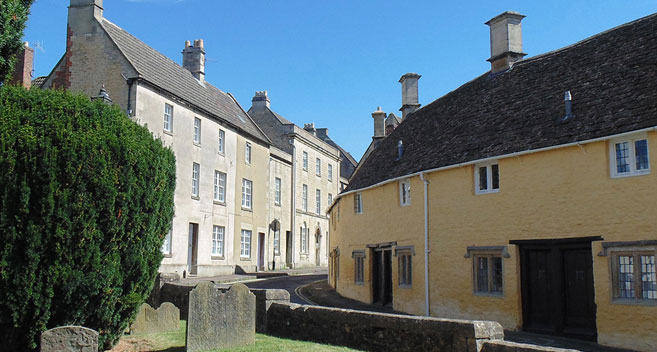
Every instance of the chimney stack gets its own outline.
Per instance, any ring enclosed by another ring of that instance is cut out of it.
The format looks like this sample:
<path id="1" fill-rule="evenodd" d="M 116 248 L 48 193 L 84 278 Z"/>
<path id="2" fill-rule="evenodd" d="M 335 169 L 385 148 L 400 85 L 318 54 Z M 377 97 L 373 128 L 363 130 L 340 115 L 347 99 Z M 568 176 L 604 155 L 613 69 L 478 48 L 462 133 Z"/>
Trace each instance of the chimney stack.
<path id="1" fill-rule="evenodd" d="M 194 45 L 192 46 L 189 41 L 186 41 L 184 50 L 182 51 L 183 57 L 183 68 L 189 70 L 195 78 L 204 83 L 204 79 L 205 73 L 204 74 L 205 64 L 205 53 L 203 39 L 199 39 L 194 41 Z"/>
<path id="2" fill-rule="evenodd" d="M 491 64 L 491 72 L 496 73 L 510 69 L 514 63 L 520 60 L 527 54 L 522 51 L 522 38 L 521 21 L 525 16 L 519 13 L 507 11 L 493 18 L 486 23 L 490 28 L 490 36 L 491 56 L 488 60 Z"/>
<path id="3" fill-rule="evenodd" d="M 416 73 L 406 73 L 401 77 L 399 81 L 402 85 L 402 107 L 399 109 L 402 113 L 402 119 L 405 119 L 407 115 L 415 111 L 420 107 L 418 95 L 418 82 L 421 76 Z"/>
<path id="4" fill-rule="evenodd" d="M 252 107 L 255 108 L 265 108 L 263 107 L 269 108 L 270 106 L 270 100 L 269 100 L 267 91 L 256 91 L 254 96 L 252 99 Z"/>
<path id="5" fill-rule="evenodd" d="M 314 123 L 307 123 L 309 124 L 304 124 L 304 129 L 314 135 L 316 135 L 316 131 Z"/>
<path id="6" fill-rule="evenodd" d="M 81 35 L 94 33 L 96 21 L 102 21 L 103 15 L 103 0 L 70 0 L 70 4 L 68 12 L 68 28 L 72 35 L 78 36 Z"/>
<path id="7" fill-rule="evenodd" d="M 28 42 L 24 42 L 24 47 L 22 51 L 16 55 L 16 60 L 13 71 L 13 76 L 10 84 L 20 85 L 28 89 L 31 87 L 34 54 L 34 50 L 30 48 Z"/>
<path id="8" fill-rule="evenodd" d="M 373 119 L 374 119 L 374 133 L 373 138 L 381 138 L 385 137 L 385 125 L 384 127 L 386 116 L 386 112 L 382 111 L 380 106 L 378 106 L 376 111 L 371 114 Z"/>

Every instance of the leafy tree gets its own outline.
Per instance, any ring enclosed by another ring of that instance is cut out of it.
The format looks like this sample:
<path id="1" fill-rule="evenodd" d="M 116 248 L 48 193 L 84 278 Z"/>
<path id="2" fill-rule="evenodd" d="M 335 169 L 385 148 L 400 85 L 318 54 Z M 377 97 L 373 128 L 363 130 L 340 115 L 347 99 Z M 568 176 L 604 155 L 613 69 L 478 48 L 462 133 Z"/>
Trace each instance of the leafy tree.
<path id="1" fill-rule="evenodd" d="M 164 146 L 144 127 L 137 125 L 117 108 L 64 92 L 4 86 L 0 90 L 0 337 L 2 351 L 33 351 L 37 348 L 41 331 L 63 325 L 80 325 L 100 331 L 100 345 L 106 347 L 116 342 L 150 292 L 162 257 L 160 249 L 173 215 L 173 199 L 175 184 L 175 159 L 172 151 Z"/>
<path id="2" fill-rule="evenodd" d="M 15 59 L 15 55 L 21 50 L 23 46 L 22 41 L 23 33 L 28 16 L 30 7 L 34 0 L 0 0 L 0 84 L 4 82 L 12 71 Z"/>

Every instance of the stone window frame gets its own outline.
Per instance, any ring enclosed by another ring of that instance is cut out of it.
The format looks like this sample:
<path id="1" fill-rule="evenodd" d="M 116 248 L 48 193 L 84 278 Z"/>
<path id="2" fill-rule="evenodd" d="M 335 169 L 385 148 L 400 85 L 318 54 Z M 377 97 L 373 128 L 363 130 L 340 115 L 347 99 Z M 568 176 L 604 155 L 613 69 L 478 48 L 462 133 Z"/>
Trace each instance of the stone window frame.
<path id="1" fill-rule="evenodd" d="M 498 193 L 501 187 L 500 184 L 500 173 L 499 162 L 496 160 L 487 162 L 475 164 L 474 167 L 474 186 L 475 194 L 477 195 L 494 193 Z M 481 189 L 482 180 L 481 169 L 486 169 L 486 189 Z M 495 176 L 497 179 L 497 187 L 496 189 L 494 183 L 495 181 Z"/>
<path id="2" fill-rule="evenodd" d="M 163 131 L 168 134 L 172 134 L 173 132 L 174 109 L 173 105 L 166 103 L 165 103 L 164 109 L 163 120 Z"/>
<path id="3" fill-rule="evenodd" d="M 274 232 L 273 237 L 273 249 L 274 255 L 280 255 L 280 227 L 279 225 L 279 229 L 272 232 Z"/>
<path id="4" fill-rule="evenodd" d="M 411 203 L 411 183 L 409 178 L 399 181 L 399 196 L 400 206 L 409 206 Z"/>
<path id="5" fill-rule="evenodd" d="M 227 174 L 216 169 L 214 173 L 213 186 L 213 200 L 214 204 L 225 205 L 226 193 Z M 223 175 L 223 186 L 221 185 L 222 177 Z"/>
<path id="6" fill-rule="evenodd" d="M 354 283 L 357 285 L 364 285 L 364 269 L 366 254 L 365 250 L 352 250 L 352 257 L 354 260 Z"/>
<path id="7" fill-rule="evenodd" d="M 199 198 L 200 192 L 200 164 L 195 162 L 193 162 L 192 179 L 192 188 L 191 197 L 196 200 L 200 199 Z"/>
<path id="8" fill-rule="evenodd" d="M 241 206 L 243 210 L 252 210 L 253 202 L 253 185 L 252 181 L 245 178 L 243 178 L 242 181 L 242 201 Z"/>
<path id="9" fill-rule="evenodd" d="M 308 169 L 308 155 L 307 151 L 303 151 L 302 154 L 302 169 L 305 171 L 309 170 Z"/>
<path id="10" fill-rule="evenodd" d="M 218 134 L 218 154 L 223 155 L 225 154 L 225 132 L 223 129 L 219 129 Z"/>
<path id="11" fill-rule="evenodd" d="M 327 176 L 328 182 L 332 182 L 333 180 L 333 165 L 330 163 L 328 163 L 327 168 Z"/>
<path id="12" fill-rule="evenodd" d="M 316 176 L 321 177 L 321 160 L 318 156 L 316 159 Z"/>
<path id="13" fill-rule="evenodd" d="M 414 246 L 396 246 L 394 252 L 394 256 L 398 257 L 398 282 L 398 287 L 403 288 L 411 288 L 413 283 L 413 262 L 412 258 L 416 255 L 415 251 Z"/>
<path id="14" fill-rule="evenodd" d="M 358 192 L 354 193 L 354 210 L 355 214 L 361 214 L 363 213 L 362 194 L 361 192 Z"/>
<path id="15" fill-rule="evenodd" d="M 303 184 L 302 187 L 302 209 L 304 212 L 308 212 L 308 186 L 307 184 Z"/>
<path id="16" fill-rule="evenodd" d="M 644 298 L 639 296 L 642 292 L 641 267 L 640 256 L 645 255 L 652 255 L 657 261 L 657 240 L 644 240 L 640 241 L 628 241 L 606 242 L 602 243 L 602 249 L 598 254 L 599 257 L 609 257 L 610 291 L 611 303 L 621 305 L 657 306 L 657 299 Z M 635 281 L 634 285 L 635 297 L 631 298 L 620 297 L 619 290 L 620 292 L 619 281 L 619 256 L 632 256 L 634 261 L 634 271 Z"/>
<path id="17" fill-rule="evenodd" d="M 467 246 L 464 258 L 472 258 L 472 269 L 471 273 L 472 277 L 472 290 L 473 294 L 479 296 L 498 297 L 503 298 L 505 295 L 504 259 L 510 258 L 507 246 Z M 487 274 L 488 290 L 478 290 L 477 258 L 487 258 Z M 493 272 L 491 263 L 493 258 L 500 258 L 502 267 L 501 270 L 501 291 L 492 291 L 493 277 Z"/>
<path id="18" fill-rule="evenodd" d="M 245 163 L 250 165 L 252 161 L 252 146 L 250 142 L 246 142 L 245 145 Z"/>
<path id="19" fill-rule="evenodd" d="M 610 140 L 608 144 L 609 148 L 610 178 L 620 178 L 645 175 L 651 173 L 650 162 L 650 147 L 648 143 L 648 138 L 647 133 L 643 132 Z M 617 158 L 616 145 L 621 144 L 622 143 L 628 143 L 628 153 L 629 171 L 625 172 L 619 173 L 617 169 Z M 646 148 L 647 168 L 645 169 L 637 170 L 636 165 L 636 142 L 642 141 L 646 140 Z"/>
<path id="20" fill-rule="evenodd" d="M 277 177 L 275 177 L 274 202 L 275 206 L 281 206 L 281 194 L 282 182 L 281 178 Z"/>
<path id="21" fill-rule="evenodd" d="M 316 189 L 316 195 L 315 193 L 316 203 L 316 215 L 321 215 L 321 191 L 320 189 Z"/>

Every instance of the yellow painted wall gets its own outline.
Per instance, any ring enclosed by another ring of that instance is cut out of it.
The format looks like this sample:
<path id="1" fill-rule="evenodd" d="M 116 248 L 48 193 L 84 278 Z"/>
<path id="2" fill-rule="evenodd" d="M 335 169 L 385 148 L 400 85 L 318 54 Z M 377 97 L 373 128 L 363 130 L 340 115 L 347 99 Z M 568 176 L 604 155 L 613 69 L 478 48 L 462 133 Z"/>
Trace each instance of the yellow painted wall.
<path id="1" fill-rule="evenodd" d="M 467 166 L 428 174 L 429 185 L 430 289 L 431 315 L 440 317 L 497 320 L 506 328 L 515 329 L 522 327 L 522 313 L 519 276 L 519 256 L 517 247 L 508 243 L 512 240 L 600 236 L 606 241 L 657 240 L 657 222 L 655 218 L 657 203 L 657 133 L 651 131 L 648 135 L 652 172 L 646 175 L 614 179 L 609 176 L 609 155 L 608 142 L 600 142 L 499 160 L 500 176 L 500 192 L 476 196 L 474 189 L 474 166 Z M 394 182 L 362 192 L 363 214 L 353 214 L 353 194 L 340 199 L 341 210 L 330 248 L 340 247 L 340 278 L 337 289 L 343 295 L 360 300 L 371 295 L 368 281 L 362 286 L 354 286 L 352 250 L 363 249 L 366 244 L 397 241 L 399 245 L 414 245 L 416 254 L 413 258 L 413 289 L 397 288 L 397 261 L 393 256 L 393 286 L 394 308 L 415 314 L 424 314 L 423 197 L 422 183 L 417 176 L 412 179 L 411 193 L 412 205 L 407 207 L 399 207 L 398 183 Z M 604 344 L 647 350 L 657 349 L 657 305 L 647 306 L 623 305 L 611 302 L 609 257 L 599 257 L 601 244 L 594 241 L 592 251 L 599 341 Z M 467 246 L 507 246 L 511 258 L 503 259 L 504 296 L 481 296 L 473 293 L 473 258 L 464 258 Z M 370 278 L 366 264 L 366 280 Z"/>

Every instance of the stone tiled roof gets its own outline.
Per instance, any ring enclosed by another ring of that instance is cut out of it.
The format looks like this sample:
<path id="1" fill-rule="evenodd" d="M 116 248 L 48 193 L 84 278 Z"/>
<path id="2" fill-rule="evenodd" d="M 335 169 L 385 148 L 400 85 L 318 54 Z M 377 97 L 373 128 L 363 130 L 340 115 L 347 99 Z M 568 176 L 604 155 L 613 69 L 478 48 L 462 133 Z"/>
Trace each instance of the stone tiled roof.
<path id="1" fill-rule="evenodd" d="M 410 115 L 371 154 L 351 179 L 349 190 L 358 189 L 390 179 L 421 171 L 513 153 L 572 143 L 657 126 L 657 13 L 602 33 L 568 47 L 518 62 L 509 71 L 494 75 L 485 73 Z M 574 117 L 565 121 L 564 92 L 571 91 Z M 403 140 L 404 152 L 402 158 L 397 161 L 397 142 Z"/>
<path id="2" fill-rule="evenodd" d="M 37 77 L 31 81 L 31 86 L 37 88 L 41 88 L 41 85 L 45 82 L 48 77 L 49 76 L 41 76 Z"/>
<path id="3" fill-rule="evenodd" d="M 242 109 L 231 95 L 226 93 L 206 82 L 202 83 L 198 80 L 187 70 L 116 25 L 103 18 L 101 25 L 126 58 L 138 73 L 139 77 L 168 92 L 225 121 L 255 138 L 268 144 L 270 143 L 265 135 Z"/>
<path id="4" fill-rule="evenodd" d="M 271 141 L 273 145 L 289 154 L 292 154 L 292 147 L 288 141 L 289 139 L 287 135 L 293 132 L 293 123 L 284 118 L 266 107 L 252 107 L 248 110 L 248 114 L 250 115 Z"/>

